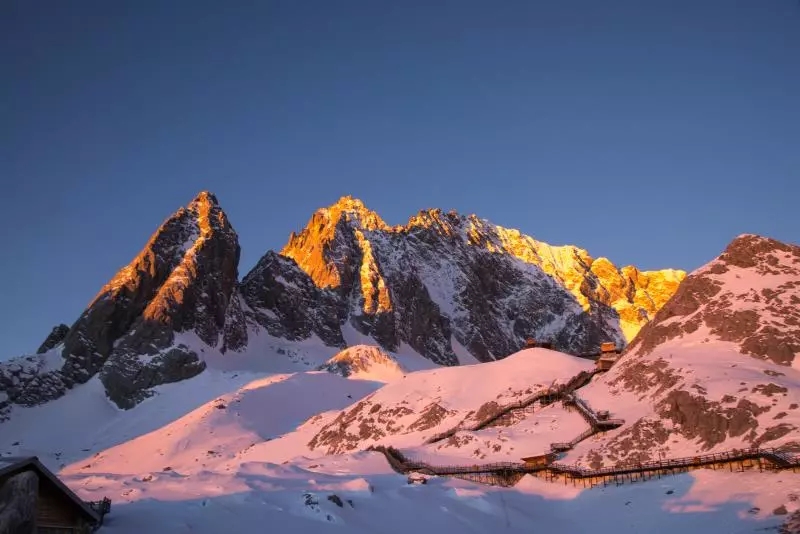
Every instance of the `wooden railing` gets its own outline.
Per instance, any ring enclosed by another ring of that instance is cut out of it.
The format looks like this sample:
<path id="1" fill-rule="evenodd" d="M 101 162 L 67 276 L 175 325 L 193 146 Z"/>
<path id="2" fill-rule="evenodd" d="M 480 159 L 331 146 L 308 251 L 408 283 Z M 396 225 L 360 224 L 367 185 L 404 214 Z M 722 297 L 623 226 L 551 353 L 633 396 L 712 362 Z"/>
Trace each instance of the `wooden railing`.
<path id="1" fill-rule="evenodd" d="M 553 463 L 542 465 L 531 465 L 523 463 L 501 462 L 476 465 L 461 465 L 439 466 L 407 459 L 400 451 L 391 447 L 374 446 L 367 449 L 384 454 L 391 467 L 396 471 L 404 474 L 415 472 L 432 475 L 447 476 L 470 474 L 493 473 L 503 475 L 511 473 L 533 473 L 546 471 L 553 475 L 566 475 L 575 479 L 618 476 L 632 473 L 669 472 L 693 467 L 697 468 L 707 466 L 749 460 L 764 460 L 771 464 L 767 467 L 775 470 L 792 469 L 800 469 L 800 456 L 791 454 L 789 451 L 776 448 L 760 448 L 736 449 L 714 453 L 681 458 L 660 460 L 620 465 L 595 469 L 590 469 L 576 465 Z"/>
<path id="2" fill-rule="evenodd" d="M 519 401 L 504 405 L 488 416 L 472 425 L 464 426 L 463 421 L 454 427 L 425 439 L 425 444 L 432 444 L 448 438 L 460 431 L 477 431 L 491 426 L 505 416 L 516 410 L 521 410 L 529 407 L 539 401 L 547 399 L 554 401 L 563 400 L 566 396 L 571 394 L 577 389 L 587 384 L 596 373 L 596 369 L 591 371 L 582 371 L 573 377 L 565 384 L 550 387 L 535 393 Z"/>

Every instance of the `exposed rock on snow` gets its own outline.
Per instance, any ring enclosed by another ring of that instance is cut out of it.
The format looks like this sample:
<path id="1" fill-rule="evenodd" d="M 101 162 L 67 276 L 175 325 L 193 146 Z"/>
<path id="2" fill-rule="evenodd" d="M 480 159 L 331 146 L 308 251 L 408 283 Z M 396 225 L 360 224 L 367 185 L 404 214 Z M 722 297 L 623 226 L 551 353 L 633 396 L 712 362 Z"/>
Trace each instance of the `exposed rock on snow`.
<path id="1" fill-rule="evenodd" d="M 378 347 L 363 345 L 358 345 L 345 349 L 318 368 L 344 377 L 365 378 L 372 378 L 387 381 L 401 377 L 407 372 L 394 358 Z"/>
<path id="2" fill-rule="evenodd" d="M 544 349 L 527 349 L 497 362 L 411 373 L 404 378 L 390 383 L 344 410 L 328 418 L 316 431 L 306 446 L 312 451 L 319 450 L 331 455 L 365 448 L 376 443 L 387 445 L 421 445 L 429 437 L 459 425 L 466 427 L 484 419 L 501 405 L 511 404 L 546 388 L 555 383 L 566 383 L 575 375 L 592 367 L 591 361 Z"/>
<path id="3" fill-rule="evenodd" d="M 703 327 L 707 328 L 712 338 L 737 344 L 742 352 L 758 358 L 768 359 L 777 364 L 790 366 L 800 351 L 800 247 L 753 235 L 743 235 L 734 240 L 718 258 L 690 275 L 680 286 L 672 299 L 658 312 L 653 323 L 646 327 L 631 345 L 628 352 L 647 354 L 665 342 L 691 334 Z"/>

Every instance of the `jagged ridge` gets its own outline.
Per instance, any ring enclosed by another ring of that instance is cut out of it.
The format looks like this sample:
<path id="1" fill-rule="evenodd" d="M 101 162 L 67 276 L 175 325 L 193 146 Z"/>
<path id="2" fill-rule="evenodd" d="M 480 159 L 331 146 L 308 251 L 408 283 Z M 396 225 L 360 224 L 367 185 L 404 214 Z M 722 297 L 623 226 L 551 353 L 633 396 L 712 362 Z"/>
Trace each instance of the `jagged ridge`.
<path id="1" fill-rule="evenodd" d="M 612 339 L 621 343 L 660 306 L 681 280 L 682 271 L 640 272 L 631 266 L 620 269 L 575 247 L 553 247 L 477 218 L 434 210 L 421 211 L 402 226 L 390 226 L 358 200 L 345 196 L 332 206 L 318 210 L 301 233 L 292 235 L 280 254 L 269 251 L 238 284 L 239 245 L 237 235 L 213 194 L 205 191 L 166 220 L 134 259 L 104 286 L 73 325 L 57 327 L 39 349 L 40 356 L 0 367 L 0 385 L 8 402 L 31 405 L 56 398 L 70 388 L 99 375 L 112 401 L 129 408 L 150 394 L 153 386 L 194 376 L 206 367 L 193 349 L 175 340 L 175 332 L 193 332 L 203 343 L 222 352 L 247 350 L 248 329 L 265 330 L 273 336 L 298 341 L 316 335 L 328 346 L 345 348 L 345 325 L 375 339 L 385 350 L 395 351 L 405 344 L 438 364 L 456 365 L 459 346 L 483 362 L 504 357 L 518 350 L 528 336 L 552 338 L 558 348 L 572 352 L 593 350 L 600 341 Z"/>
<path id="2" fill-rule="evenodd" d="M 292 235 L 280 255 L 292 259 L 300 270 L 324 298 L 328 313 L 316 318 L 306 317 L 304 323 L 321 338 L 338 346 L 337 327 L 348 320 L 359 332 L 374 337 L 385 349 L 396 350 L 403 342 L 439 364 L 456 365 L 453 339 L 482 362 L 497 359 L 519 350 L 527 337 L 550 337 L 558 348 L 573 353 L 592 351 L 601 341 L 612 340 L 624 345 L 644 325 L 677 288 L 686 273 L 675 270 L 640 272 L 633 265 L 618 269 L 605 258 L 594 259 L 584 250 L 572 246 L 554 247 L 478 218 L 435 209 L 421 211 L 402 226 L 390 226 L 357 199 L 345 196 L 332 206 L 318 210 L 300 233 Z M 258 265 L 245 279 L 246 296 L 275 281 L 275 272 L 260 278 Z M 274 323 L 255 313 L 254 319 L 272 332 L 281 330 Z M 249 298 L 253 310 L 280 310 Z M 291 281 L 299 278 L 294 264 L 283 264 Z"/>

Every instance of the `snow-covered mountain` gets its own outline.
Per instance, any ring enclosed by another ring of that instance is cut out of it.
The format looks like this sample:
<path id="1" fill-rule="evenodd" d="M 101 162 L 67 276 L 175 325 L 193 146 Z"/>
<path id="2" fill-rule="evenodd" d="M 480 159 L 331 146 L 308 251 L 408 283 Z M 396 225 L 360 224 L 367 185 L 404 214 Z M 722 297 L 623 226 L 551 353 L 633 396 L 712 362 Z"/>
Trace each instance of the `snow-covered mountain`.
<path id="1" fill-rule="evenodd" d="M 521 349 L 527 337 L 549 340 L 557 348 L 572 353 L 595 352 L 602 341 L 614 341 L 624 346 L 671 296 L 686 273 L 675 270 L 641 272 L 631 266 L 619 269 L 605 258 L 593 259 L 586 251 L 573 246 L 555 247 L 476 217 L 436 209 L 421 211 L 402 226 L 390 226 L 358 200 L 345 196 L 332 206 L 317 211 L 300 234 L 292 235 L 280 255 L 294 260 L 294 264 L 280 264 L 291 273 L 287 280 L 308 279 L 324 298 L 326 314 L 310 317 L 311 330 L 337 344 L 344 340 L 336 336 L 337 326 L 348 322 L 358 331 L 372 337 L 383 347 L 392 351 L 405 344 L 439 364 L 452 365 L 458 362 L 456 354 L 461 347 L 480 361 L 495 361 Z M 252 279 L 245 277 L 245 295 Z"/>
<path id="2" fill-rule="evenodd" d="M 599 407 L 609 406 L 627 422 L 625 426 L 577 446 L 572 456 L 594 466 L 688 455 L 701 452 L 756 446 L 783 446 L 800 452 L 800 247 L 758 236 L 745 234 L 733 240 L 719 257 L 688 275 L 672 298 L 641 331 L 618 364 L 604 376 L 580 391 L 586 401 Z"/>
<path id="3" fill-rule="evenodd" d="M 361 449 L 371 443 L 393 443 L 409 456 L 440 465 L 466 465 L 495 461 L 515 461 L 548 449 L 551 442 L 567 440 L 585 428 L 585 420 L 557 403 L 522 411 L 478 432 L 463 431 L 435 444 L 424 441 L 464 419 L 471 423 L 496 409 L 495 405 L 518 401 L 537 389 L 567 382 L 564 376 L 591 368 L 591 362 L 544 349 L 529 349 L 497 362 L 415 371 L 385 384 L 319 370 L 266 376 L 210 370 L 191 380 L 158 386 L 160 394 L 144 401 L 134 410 L 118 410 L 105 401 L 102 384 L 97 377 L 51 403 L 23 409 L 26 415 L 9 420 L 0 436 L 0 451 L 15 454 L 37 454 L 86 500 L 113 499 L 112 511 L 101 532 L 190 532 L 210 534 L 228 529 L 255 531 L 266 522 L 282 532 L 312 533 L 332 524 L 346 532 L 468 532 L 530 532 L 533 526 L 546 531 L 585 532 L 754 532 L 777 527 L 788 514 L 799 513 L 797 474 L 748 472 L 700 471 L 628 486 L 587 489 L 526 476 L 512 488 L 492 487 L 445 477 L 430 477 L 425 485 L 412 484 L 393 471 L 382 454 Z M 615 413 L 623 407 L 608 406 Z"/>
<path id="4" fill-rule="evenodd" d="M 404 226 L 391 227 L 356 199 L 344 197 L 331 207 L 318 210 L 300 234 L 293 234 L 280 254 L 270 251 L 238 282 L 239 243 L 236 233 L 213 193 L 204 192 L 166 220 L 130 264 L 120 270 L 100 291 L 72 326 L 56 326 L 36 353 L 0 365 L 0 418 L 12 404 L 30 406 L 58 398 L 71 388 L 99 376 L 110 399 L 120 407 L 129 409 L 153 393 L 155 386 L 195 377 L 210 365 L 231 368 L 277 367 L 262 360 L 281 360 L 290 368 L 315 367 L 340 350 L 355 344 L 377 344 L 390 353 L 417 354 L 440 366 L 500 359 L 519 350 L 527 338 L 546 339 L 569 353 L 594 352 L 603 340 L 625 344 L 673 294 L 686 273 L 674 270 L 642 272 L 631 266 L 618 269 L 605 258 L 594 259 L 585 251 L 572 246 L 554 247 L 475 217 L 429 210 L 418 213 Z M 309 360 L 306 345 L 328 347 Z"/>
<path id="5" fill-rule="evenodd" d="M 589 378 L 594 362 L 547 348 L 524 349 L 498 361 L 441 367 L 405 346 L 398 352 L 356 344 L 342 351 L 307 339 L 284 340 L 284 353 L 215 352 L 192 331 L 175 332 L 173 341 L 197 349 L 207 369 L 195 378 L 152 386 L 155 392 L 132 410 L 121 410 L 108 401 L 102 371 L 50 403 L 14 408 L 14 416 L 0 426 L 0 454 L 37 454 L 86 500 L 110 497 L 114 504 L 104 529 L 110 532 L 215 532 L 232 529 L 252 532 L 267 521 L 282 532 L 308 533 L 332 523 L 349 532 L 463 531 L 488 532 L 501 527 L 509 532 L 552 531 L 579 532 L 756 532 L 792 524 L 800 514 L 800 475 L 787 471 L 772 473 L 701 470 L 628 486 L 591 489 L 525 476 L 512 488 L 491 487 L 445 477 L 433 477 L 421 486 L 394 472 L 381 453 L 368 450 L 375 444 L 397 446 L 406 457 L 439 466 L 510 462 L 551 451 L 551 445 L 580 438 L 558 461 L 593 466 L 612 465 L 753 446 L 781 446 L 800 451 L 800 378 L 797 305 L 800 287 L 800 248 L 755 236 L 740 236 L 718 258 L 689 275 L 610 371 Z M 606 409 L 621 427 L 594 435 L 586 434 L 587 420 L 561 397 L 541 396 L 549 391 L 562 392 L 574 387 L 574 395 L 596 412 Z M 247 332 L 247 346 L 279 340 L 250 323 Z M 278 371 L 279 359 L 316 362 L 299 372 Z M 30 360 L 55 369 L 59 350 L 49 348 Z M 360 333 L 345 323 L 342 336 L 355 340 Z M 256 311 L 242 298 L 245 318 Z M 255 369 L 265 358 L 277 367 Z M 290 262 L 274 254 L 271 261 Z"/>

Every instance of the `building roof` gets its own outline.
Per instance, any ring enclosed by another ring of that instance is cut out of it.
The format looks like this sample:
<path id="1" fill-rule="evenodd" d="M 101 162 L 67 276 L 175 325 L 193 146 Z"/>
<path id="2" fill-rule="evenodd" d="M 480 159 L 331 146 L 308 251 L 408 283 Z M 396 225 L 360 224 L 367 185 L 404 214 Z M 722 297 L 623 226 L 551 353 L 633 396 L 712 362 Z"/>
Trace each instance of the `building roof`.
<path id="1" fill-rule="evenodd" d="M 543 454 L 533 456 L 525 457 L 522 458 L 523 461 L 528 461 L 535 460 L 552 457 L 552 453 L 541 453 Z"/>
<path id="2" fill-rule="evenodd" d="M 29 457 L 0 457 L 0 477 L 11 475 L 28 470 L 32 469 L 49 480 L 65 495 L 92 521 L 96 523 L 100 521 L 98 513 L 94 510 L 63 483 L 55 474 L 42 464 L 36 456 Z"/>

